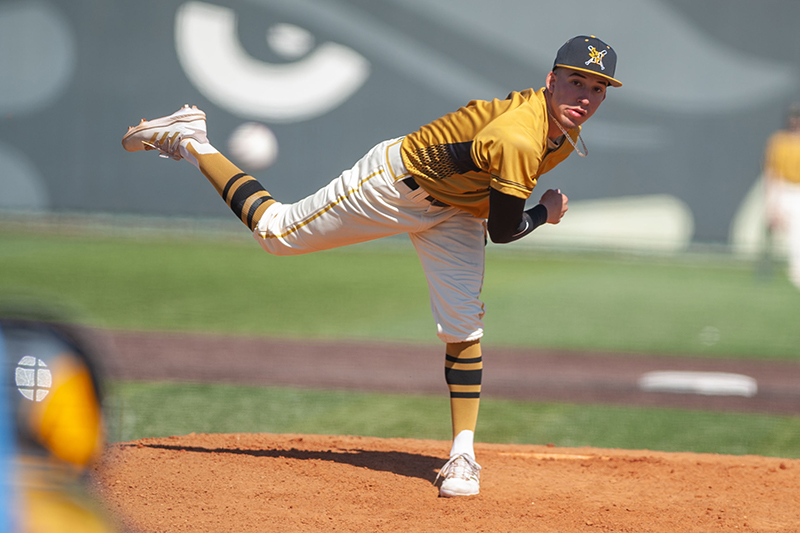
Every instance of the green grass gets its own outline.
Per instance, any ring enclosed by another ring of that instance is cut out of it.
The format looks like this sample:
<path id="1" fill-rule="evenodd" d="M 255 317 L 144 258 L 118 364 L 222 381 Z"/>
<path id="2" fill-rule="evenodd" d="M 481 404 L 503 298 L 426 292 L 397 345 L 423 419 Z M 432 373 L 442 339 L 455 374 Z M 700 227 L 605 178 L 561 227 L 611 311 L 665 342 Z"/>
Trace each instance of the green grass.
<path id="1" fill-rule="evenodd" d="M 485 290 L 487 305 L 487 337 L 518 345 L 534 344 L 541 347 L 695 355 L 705 357 L 726 357 L 800 359 L 800 329 L 795 326 L 800 306 L 800 294 L 781 273 L 766 281 L 757 277 L 751 263 L 715 258 L 694 259 L 686 257 L 670 259 L 640 258 L 613 258 L 572 254 L 547 258 L 510 256 L 493 258 L 488 263 Z M 518 312 L 528 307 L 529 313 Z"/>
<path id="2" fill-rule="evenodd" d="M 272 257 L 247 238 L 214 239 L 204 236 L 191 240 L 160 236 L 147 241 L 123 235 L 115 239 L 82 234 L 14 233 L 0 229 L 0 293 L 59 304 L 70 311 L 74 321 L 105 328 L 198 331 L 303 338 L 374 339 L 438 344 L 428 304 L 427 287 L 419 262 L 408 241 L 360 246 L 296 257 Z M 483 297 L 487 309 L 485 347 L 504 345 L 527 347 L 797 361 L 800 357 L 800 328 L 796 328 L 800 294 L 779 271 L 767 279 L 756 277 L 754 264 L 722 256 L 662 258 L 536 251 L 515 252 L 489 247 Z M 112 391 L 112 440 L 202 432 L 295 432 L 449 439 L 448 398 L 212 385 L 116 383 Z M 800 457 L 800 418 L 671 410 L 498 401 L 488 398 L 481 402 L 479 441 L 768 455 Z"/>
<path id="3" fill-rule="evenodd" d="M 272 387 L 243 387 L 223 384 L 117 383 L 112 387 L 111 402 L 116 404 L 117 419 L 111 421 L 111 441 L 126 441 L 144 438 L 199 433 L 299 433 L 450 440 L 449 402 L 445 396 L 371 394 L 343 391 L 317 391 Z M 478 436 L 481 442 L 535 444 L 551 444 L 568 447 L 588 446 L 610 448 L 733 454 L 749 454 L 793 458 L 800 458 L 800 417 L 732 414 L 693 411 L 517 402 L 483 398 Z"/>
<path id="4" fill-rule="evenodd" d="M 112 328 L 202 331 L 302 338 L 362 338 L 437 343 L 429 307 L 426 282 L 415 253 L 405 240 L 396 246 L 360 246 L 294 257 L 272 257 L 250 240 L 225 241 L 161 239 L 146 243 L 138 240 L 0 233 L 0 292 L 33 294 L 46 301 L 60 301 L 81 311 L 79 320 L 98 326 Z M 800 358 L 800 329 L 796 325 L 800 294 L 780 273 L 765 281 L 756 278 L 753 265 L 723 258 L 689 259 L 660 259 L 540 252 L 504 253 L 494 246 L 488 250 L 486 278 L 482 298 L 487 306 L 485 346 L 498 345 L 728 357 L 795 360 Z"/>
<path id="5" fill-rule="evenodd" d="M 255 242 L 189 242 L 165 240 L 148 242 L 71 237 L 33 237 L 0 235 L 0 289 L 9 292 L 23 290 L 42 299 L 57 300 L 82 310 L 82 320 L 100 327 L 151 330 L 186 330 L 296 337 L 350 338 L 370 336 L 412 340 L 433 339 L 426 283 L 416 256 L 408 250 L 377 254 L 362 251 L 328 252 L 294 257 L 274 257 L 262 251 Z"/>

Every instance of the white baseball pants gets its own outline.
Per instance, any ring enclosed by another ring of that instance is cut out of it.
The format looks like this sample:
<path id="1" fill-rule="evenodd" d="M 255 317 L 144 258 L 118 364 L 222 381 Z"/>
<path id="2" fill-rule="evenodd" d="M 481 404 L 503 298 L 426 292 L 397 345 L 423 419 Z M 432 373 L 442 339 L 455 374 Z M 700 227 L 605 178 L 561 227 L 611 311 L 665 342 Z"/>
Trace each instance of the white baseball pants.
<path id="1" fill-rule="evenodd" d="M 774 185 L 777 198 L 777 206 L 786 238 L 788 259 L 788 278 L 800 290 L 800 184 L 780 181 Z"/>
<path id="2" fill-rule="evenodd" d="M 457 208 L 431 205 L 423 188 L 412 190 L 400 180 L 409 176 L 400 156 L 401 138 L 383 142 L 375 146 L 352 168 L 309 197 L 292 204 L 275 203 L 266 211 L 256 226 L 254 236 L 264 250 L 275 255 L 294 255 L 329 249 L 404 233 L 408 234 L 418 254 L 429 285 L 430 300 L 439 338 L 446 343 L 469 341 L 482 338 L 484 307 L 479 299 L 484 275 L 486 234 L 485 221 Z"/>

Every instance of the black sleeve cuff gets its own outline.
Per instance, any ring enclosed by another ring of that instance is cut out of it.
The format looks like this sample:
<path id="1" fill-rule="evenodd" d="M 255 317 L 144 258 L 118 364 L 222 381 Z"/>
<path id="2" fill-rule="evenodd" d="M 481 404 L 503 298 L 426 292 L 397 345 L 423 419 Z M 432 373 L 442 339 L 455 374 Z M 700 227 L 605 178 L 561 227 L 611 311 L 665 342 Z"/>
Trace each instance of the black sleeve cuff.
<path id="1" fill-rule="evenodd" d="M 540 203 L 525 212 L 525 199 L 511 196 L 492 189 L 490 189 L 490 214 L 488 218 L 488 227 L 489 235 L 494 243 L 501 244 L 515 241 L 523 237 L 547 221 L 547 208 Z"/>
<path id="2" fill-rule="evenodd" d="M 532 232 L 535 229 L 546 222 L 547 218 L 547 211 L 546 207 L 538 203 L 535 207 L 523 212 L 521 221 L 517 231 L 510 238 L 507 242 L 512 242 L 518 240 Z"/>
<path id="3" fill-rule="evenodd" d="M 529 215 L 533 223 L 534 228 L 544 224 L 547 220 L 548 216 L 547 208 L 543 204 L 538 204 L 530 209 L 524 212 Z"/>

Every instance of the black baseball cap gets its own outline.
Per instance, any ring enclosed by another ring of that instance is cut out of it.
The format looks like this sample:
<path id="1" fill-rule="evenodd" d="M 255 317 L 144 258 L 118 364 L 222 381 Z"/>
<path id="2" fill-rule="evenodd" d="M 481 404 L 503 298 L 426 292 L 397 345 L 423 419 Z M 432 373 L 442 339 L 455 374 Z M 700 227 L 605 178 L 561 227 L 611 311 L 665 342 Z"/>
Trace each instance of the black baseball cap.
<path id="1" fill-rule="evenodd" d="M 553 67 L 563 67 L 595 74 L 607 79 L 612 86 L 621 87 L 622 83 L 614 78 L 615 69 L 617 60 L 616 52 L 608 45 L 594 36 L 577 36 L 567 41 L 558 51 Z"/>

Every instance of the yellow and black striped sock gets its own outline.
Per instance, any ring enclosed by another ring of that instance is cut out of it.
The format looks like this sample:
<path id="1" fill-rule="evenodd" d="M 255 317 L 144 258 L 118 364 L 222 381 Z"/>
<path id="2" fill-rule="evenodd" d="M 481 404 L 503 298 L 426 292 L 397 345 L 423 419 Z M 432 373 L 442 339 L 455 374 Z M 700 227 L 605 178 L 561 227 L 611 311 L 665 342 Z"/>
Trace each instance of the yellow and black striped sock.
<path id="1" fill-rule="evenodd" d="M 454 437 L 464 430 L 475 431 L 479 407 L 483 364 L 479 340 L 467 342 L 457 343 L 448 343 L 446 349 L 445 377 L 450 393 L 451 413 Z"/>
<path id="2" fill-rule="evenodd" d="M 192 143 L 187 143 L 186 148 L 197 160 L 197 166 L 212 184 L 223 199 L 241 221 L 252 231 L 267 208 L 276 202 L 257 180 L 240 169 L 219 152 L 204 153 L 195 149 Z"/>

